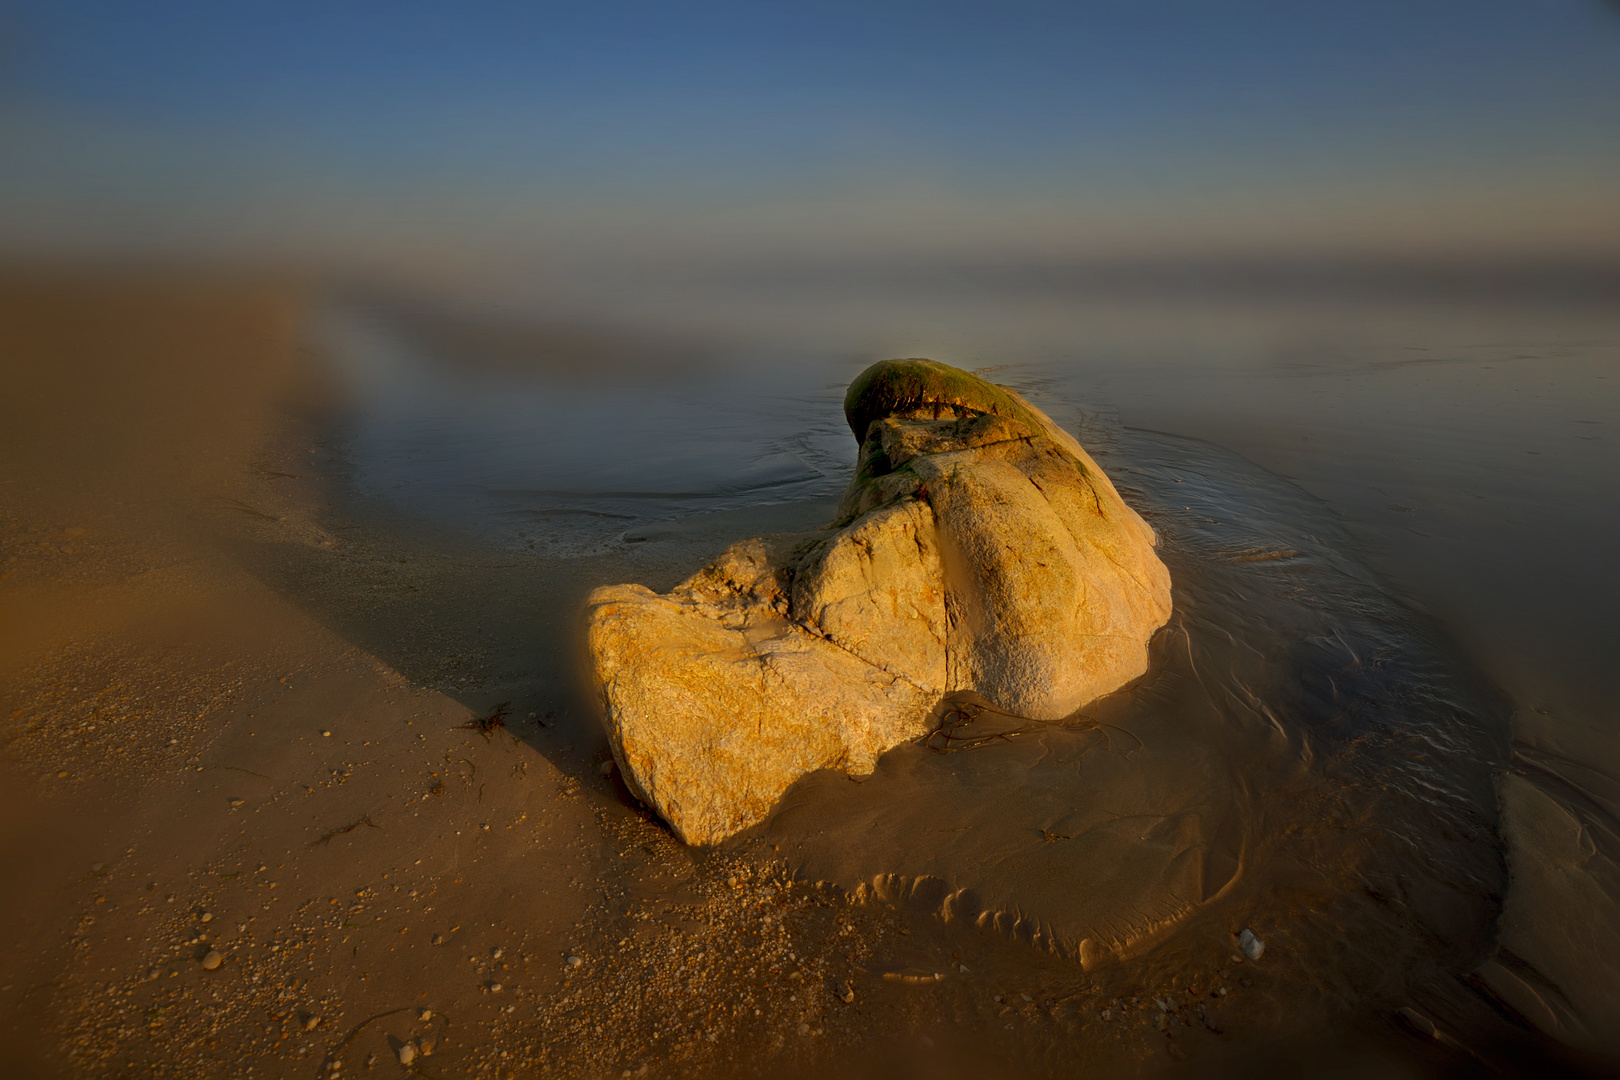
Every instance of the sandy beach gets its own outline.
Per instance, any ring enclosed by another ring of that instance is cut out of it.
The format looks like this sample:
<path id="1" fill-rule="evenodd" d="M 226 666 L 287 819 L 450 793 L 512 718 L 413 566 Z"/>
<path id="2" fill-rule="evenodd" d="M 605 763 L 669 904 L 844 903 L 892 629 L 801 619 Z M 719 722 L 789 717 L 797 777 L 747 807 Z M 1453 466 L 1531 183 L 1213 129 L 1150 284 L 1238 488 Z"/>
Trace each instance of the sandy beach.
<path id="1" fill-rule="evenodd" d="M 405 512 L 356 488 L 343 432 L 349 401 L 304 334 L 313 288 L 297 281 L 33 276 L 6 281 L 0 305 L 8 393 L 0 410 L 0 681 L 5 720 L 1 909 L 9 933 L 0 962 L 0 1055 L 7 1075 L 47 1077 L 419 1075 L 423 1076 L 1048 1075 L 1073 1069 L 1251 1074 L 1269 1062 L 1305 1075 L 1432 1074 L 1594 1063 L 1470 992 L 1464 979 L 1490 951 L 1499 907 L 1441 906 L 1479 924 L 1384 981 L 1347 963 L 1349 990 L 1289 968 L 1287 920 L 1264 926 L 1272 959 L 1245 961 L 1233 935 L 1262 909 L 1192 915 L 1176 946 L 1088 972 L 1065 956 L 947 922 L 924 898 L 871 891 L 860 852 L 833 859 L 816 822 L 789 814 L 736 844 L 703 851 L 682 846 L 620 784 L 577 681 L 578 607 L 592 585 L 627 579 L 667 589 L 735 538 L 820 524 L 825 498 L 730 509 L 653 531 L 600 556 L 532 557 Z M 1296 877 L 1293 903 L 1309 909 L 1322 882 Z M 1415 1006 L 1446 1035 L 1429 1038 L 1398 1011 Z M 880 773 L 867 802 L 917 782 Z"/>

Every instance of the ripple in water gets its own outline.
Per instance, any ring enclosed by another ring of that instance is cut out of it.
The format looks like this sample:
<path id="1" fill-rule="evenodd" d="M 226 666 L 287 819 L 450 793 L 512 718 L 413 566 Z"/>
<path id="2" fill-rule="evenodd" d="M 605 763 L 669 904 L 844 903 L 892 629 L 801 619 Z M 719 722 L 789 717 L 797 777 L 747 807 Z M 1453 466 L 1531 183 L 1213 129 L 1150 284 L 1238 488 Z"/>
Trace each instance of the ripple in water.
<path id="1" fill-rule="evenodd" d="M 826 771 L 803 779 L 769 821 L 735 841 L 744 849 L 780 851 L 806 879 L 831 881 L 870 901 L 930 910 L 949 923 L 1074 960 L 1088 972 L 1128 959 L 1175 963 L 1180 943 L 1223 941 L 1252 925 L 1268 944 L 1268 964 L 1289 973 L 1273 986 L 1297 1018 L 1307 993 L 1330 1007 L 1397 998 L 1405 987 L 1465 962 L 1488 945 L 1507 877 L 1496 837 L 1492 772 L 1506 759 L 1508 706 L 1423 618 L 1406 609 L 1348 556 L 1349 542 L 1323 506 L 1293 486 L 1209 444 L 1154 433 L 1117 431 L 1108 447 L 1090 430 L 1091 447 L 1124 494 L 1154 526 L 1174 583 L 1175 615 L 1155 639 L 1149 676 L 1062 724 L 1031 724 L 959 701 L 940 709 L 946 728 L 927 744 L 896 748 L 864 782 Z"/>

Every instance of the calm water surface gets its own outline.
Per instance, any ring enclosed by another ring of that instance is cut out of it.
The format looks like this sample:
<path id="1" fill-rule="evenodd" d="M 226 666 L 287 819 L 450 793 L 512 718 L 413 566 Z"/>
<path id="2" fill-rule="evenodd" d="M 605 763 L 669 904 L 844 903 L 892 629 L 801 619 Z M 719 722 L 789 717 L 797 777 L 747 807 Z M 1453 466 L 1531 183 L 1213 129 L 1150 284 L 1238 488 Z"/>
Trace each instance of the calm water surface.
<path id="1" fill-rule="evenodd" d="M 1620 527 L 1620 319 L 1586 307 L 1170 300 L 911 295 L 706 297 L 616 313 L 651 340 L 681 341 L 680 358 L 620 360 L 535 327 L 525 363 L 488 364 L 472 338 L 427 333 L 376 308 L 333 305 L 316 329 L 354 389 L 351 477 L 362 491 L 515 552 L 555 560 L 629 552 L 752 507 L 801 505 L 808 527 L 847 481 L 856 451 L 840 411 L 844 385 L 869 361 L 887 355 L 934 355 L 1018 388 L 1078 436 L 1156 529 L 1174 579 L 1176 615 L 1156 639 L 1150 677 L 1067 724 L 1037 730 L 985 713 L 979 733 L 1017 732 L 962 754 L 898 747 L 862 785 L 828 774 L 805 779 L 771 820 L 736 843 L 783 850 L 807 876 L 926 911 L 1012 950 L 1040 950 L 1085 966 L 1166 963 L 1200 936 L 1253 925 L 1292 974 L 1275 985 L 1278 1010 L 1390 1005 L 1436 977 L 1472 971 L 1475 990 L 1575 1045 L 1609 1047 L 1620 1024 L 1620 793 L 1613 619 L 1620 602 L 1613 538 Z"/>

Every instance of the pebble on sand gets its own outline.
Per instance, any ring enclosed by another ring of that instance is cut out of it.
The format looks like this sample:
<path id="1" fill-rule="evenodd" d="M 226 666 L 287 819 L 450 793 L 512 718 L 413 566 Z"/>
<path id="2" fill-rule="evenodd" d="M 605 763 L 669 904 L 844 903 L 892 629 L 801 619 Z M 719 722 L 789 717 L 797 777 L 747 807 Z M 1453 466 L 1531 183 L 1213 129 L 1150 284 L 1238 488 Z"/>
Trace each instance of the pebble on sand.
<path id="1" fill-rule="evenodd" d="M 302 1026 L 304 1031 L 313 1031 L 321 1022 L 321 1017 L 311 1014 L 307 1014 L 304 1019 Z"/>
<path id="2" fill-rule="evenodd" d="M 584 963 L 584 959 L 580 956 L 576 955 L 569 955 L 566 960 L 567 967 L 576 968 L 580 966 Z"/>
<path id="3" fill-rule="evenodd" d="M 418 1010 L 418 1018 L 423 1021 L 431 1020 L 434 1014 L 430 1008 L 423 1007 Z"/>
<path id="4" fill-rule="evenodd" d="M 332 733 L 330 730 L 322 730 L 322 737 L 331 737 Z"/>
<path id="5" fill-rule="evenodd" d="M 200 922 L 206 924 L 211 922 L 213 918 L 212 912 L 204 911 L 200 916 Z"/>
<path id="6" fill-rule="evenodd" d="M 443 934 L 435 933 L 430 939 L 430 944 L 435 946 L 442 945 L 446 939 Z"/>
<path id="7" fill-rule="evenodd" d="M 424 1057 L 432 1055 L 436 1047 L 436 1038 L 430 1035 L 421 1037 L 417 1040 L 420 1054 Z"/>
<path id="8" fill-rule="evenodd" d="M 200 964 L 206 970 L 214 970 L 220 967 L 223 961 L 224 956 L 219 950 L 215 949 L 210 951 L 202 957 Z"/>
<path id="9" fill-rule="evenodd" d="M 244 805 L 245 800 L 241 798 L 231 798 L 229 801 L 229 805 L 233 808 L 237 808 Z"/>
<path id="10" fill-rule="evenodd" d="M 404 1042 L 396 1049 L 396 1055 L 401 1065 L 410 1065 L 415 1059 L 417 1055 L 416 1047 L 411 1042 Z"/>
<path id="11" fill-rule="evenodd" d="M 1252 929 L 1245 928 L 1239 936 L 1239 945 L 1244 956 L 1251 961 L 1258 961 L 1264 953 L 1266 947 L 1264 942 L 1255 935 Z"/>
<path id="12" fill-rule="evenodd" d="M 1416 1032 L 1431 1039 L 1438 1038 L 1438 1032 L 1435 1024 L 1428 1018 L 1410 1007 L 1403 1007 L 1397 1011 L 1398 1017 Z"/>

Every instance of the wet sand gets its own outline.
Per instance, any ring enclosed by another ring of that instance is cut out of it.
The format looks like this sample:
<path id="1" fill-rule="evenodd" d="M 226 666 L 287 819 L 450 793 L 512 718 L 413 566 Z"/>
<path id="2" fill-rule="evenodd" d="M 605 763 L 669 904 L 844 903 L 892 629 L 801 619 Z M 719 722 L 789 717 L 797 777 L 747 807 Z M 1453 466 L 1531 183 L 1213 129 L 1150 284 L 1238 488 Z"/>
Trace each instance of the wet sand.
<path id="1" fill-rule="evenodd" d="M 681 847 L 603 771 L 607 752 L 576 692 L 573 641 L 579 599 L 600 581 L 633 580 L 666 589 L 733 538 L 819 524 L 817 499 L 739 506 L 655 528 L 599 554 L 544 555 L 409 514 L 355 481 L 344 395 L 302 351 L 305 292 L 287 283 L 10 283 L 4 317 L 8 366 L 3 537 L 5 783 L 6 951 L 0 965 L 4 1052 L 14 1071 L 45 1076 L 295 1076 L 400 1071 L 399 1049 L 412 1039 L 421 1076 L 793 1073 L 1016 1075 L 1058 1072 L 1280 1067 L 1369 1074 L 1582 1062 L 1489 1006 L 1461 980 L 1490 952 L 1503 872 L 1492 804 L 1476 777 L 1454 780 L 1467 825 L 1445 837 L 1473 855 L 1436 854 L 1435 882 L 1478 876 L 1457 902 L 1401 898 L 1431 945 L 1382 970 L 1379 949 L 1331 907 L 1362 884 L 1296 877 L 1286 908 L 1249 902 L 1180 920 L 1174 948 L 1142 937 L 1140 951 L 1097 966 L 1018 936 L 945 921 L 930 889 L 872 890 L 869 871 L 802 850 L 817 777 L 762 834 L 712 852 Z M 1355 948 L 1351 957 L 1307 956 L 1298 916 L 1315 910 Z M 1302 846 L 1301 865 L 1344 844 L 1364 775 L 1351 770 L 1343 816 Z M 1047 858 L 1085 829 L 1053 818 L 1030 848 Z M 1252 923 L 1270 945 L 1258 963 L 1236 953 L 1234 931 Z M 1396 1012 L 1408 1005 L 1442 1021 L 1445 1038 L 1420 1037 Z M 885 763 L 895 770 L 976 759 L 917 751 Z M 1089 734 L 1056 732 L 1009 746 L 1018 754 Z M 1198 878 L 1210 899 L 1232 875 L 1211 864 Z M 1494 699 L 1482 689 L 1465 707 L 1489 721 Z M 1152 450 L 1136 445 L 1117 460 L 1151 467 Z M 1271 571 L 1270 561 L 1236 561 L 1231 573 Z M 1441 681 L 1470 670 L 1445 653 Z M 882 773 L 861 794 L 882 802 Z"/>

